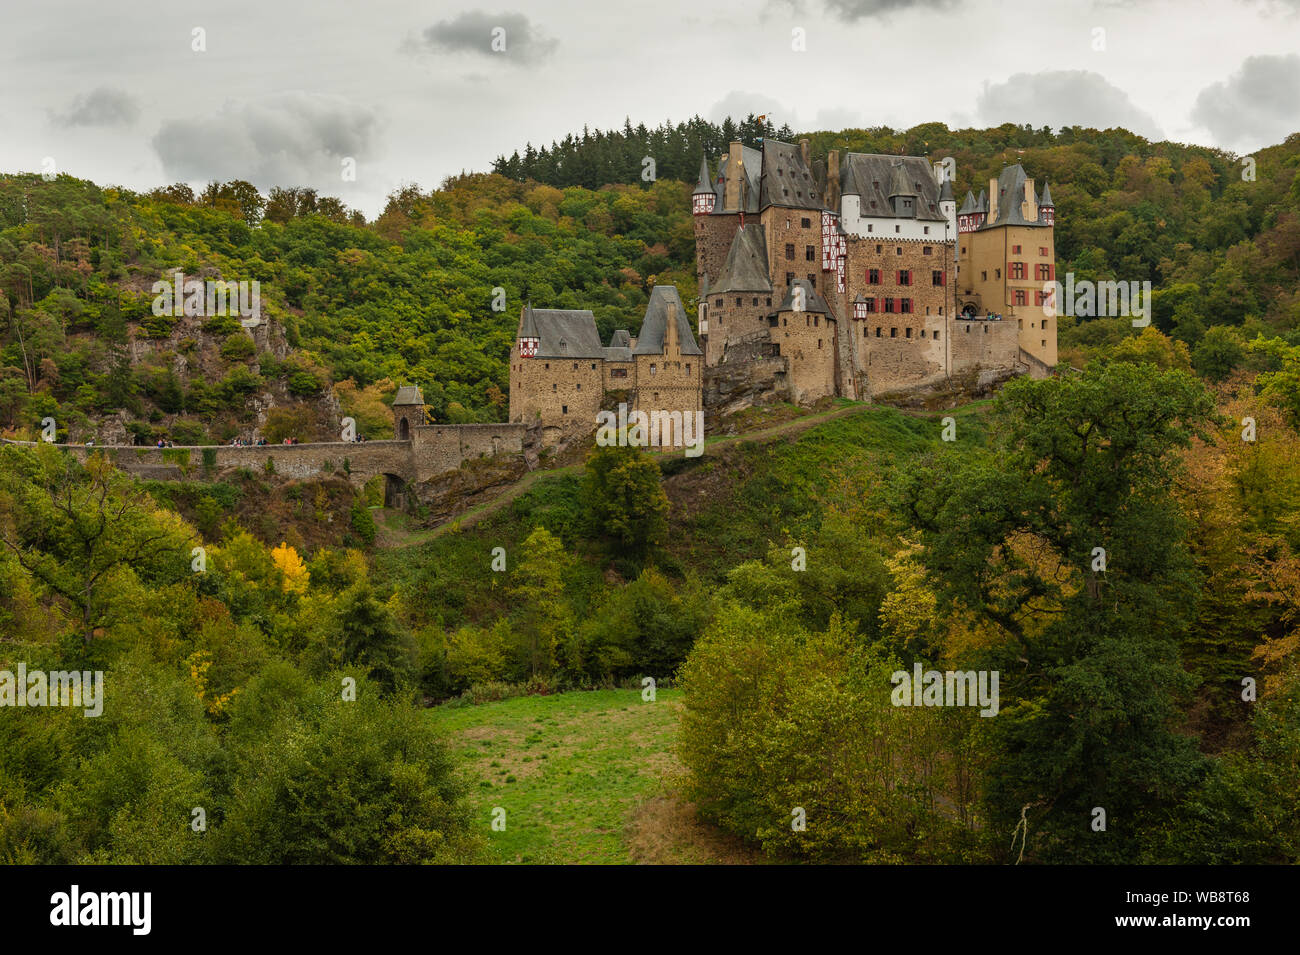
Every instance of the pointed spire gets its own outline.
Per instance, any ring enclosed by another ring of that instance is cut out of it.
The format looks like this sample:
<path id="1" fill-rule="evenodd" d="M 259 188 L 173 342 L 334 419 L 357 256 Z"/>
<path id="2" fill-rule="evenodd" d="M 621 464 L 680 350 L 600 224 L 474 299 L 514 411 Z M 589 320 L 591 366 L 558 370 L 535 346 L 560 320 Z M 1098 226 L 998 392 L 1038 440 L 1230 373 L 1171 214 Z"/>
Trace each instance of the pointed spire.
<path id="1" fill-rule="evenodd" d="M 939 195 L 939 201 L 942 202 L 948 201 L 949 202 L 955 201 L 951 180 L 945 177 L 942 182 Z"/>
<path id="2" fill-rule="evenodd" d="M 961 207 L 958 211 L 958 215 L 964 215 L 978 211 L 978 208 L 974 194 L 969 189 Z"/>
<path id="3" fill-rule="evenodd" d="M 982 189 L 977 200 L 977 211 L 986 213 L 989 211 L 988 198 L 985 190 Z"/>
<path id="4" fill-rule="evenodd" d="M 1039 203 L 1040 206 L 1053 207 L 1054 205 L 1051 196 L 1049 187 L 1046 181 L 1044 181 L 1041 197 Z"/>
<path id="5" fill-rule="evenodd" d="M 702 155 L 699 179 L 694 191 L 695 195 L 704 194 L 712 194 L 714 190 L 710 177 L 706 157 Z"/>

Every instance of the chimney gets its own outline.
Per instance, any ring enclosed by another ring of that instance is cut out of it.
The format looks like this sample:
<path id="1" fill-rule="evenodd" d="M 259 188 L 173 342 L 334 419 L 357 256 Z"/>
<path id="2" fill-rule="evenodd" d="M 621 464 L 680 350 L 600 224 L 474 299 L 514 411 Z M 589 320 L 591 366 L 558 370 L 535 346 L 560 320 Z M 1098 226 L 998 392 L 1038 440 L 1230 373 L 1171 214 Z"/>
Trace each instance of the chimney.
<path id="1" fill-rule="evenodd" d="M 727 170 L 727 177 L 725 185 L 724 212 L 737 212 L 742 208 L 742 195 L 741 186 L 744 173 L 743 166 L 743 147 L 741 142 L 733 141 L 729 147 Z"/>
<path id="2" fill-rule="evenodd" d="M 799 145 L 802 161 L 805 166 L 809 166 L 810 160 L 809 140 L 804 138 L 799 141 Z"/>
<path id="3" fill-rule="evenodd" d="M 840 204 L 840 178 L 839 155 L 838 150 L 830 150 L 827 156 L 827 180 L 824 197 L 826 206 L 834 212 L 838 213 Z"/>
<path id="4" fill-rule="evenodd" d="M 1021 215 L 1027 220 L 1032 222 L 1037 220 L 1038 216 L 1037 202 L 1035 190 L 1034 179 L 1026 177 L 1024 184 L 1024 193 L 1021 205 Z"/>
<path id="5" fill-rule="evenodd" d="M 992 178 L 989 182 L 989 206 L 987 222 L 991 224 L 996 222 L 998 217 L 999 203 L 998 191 L 999 187 L 997 178 Z"/>
<path id="6" fill-rule="evenodd" d="M 671 355 L 680 356 L 680 342 L 678 332 L 676 303 L 669 301 L 666 306 L 666 322 L 663 355 Z"/>

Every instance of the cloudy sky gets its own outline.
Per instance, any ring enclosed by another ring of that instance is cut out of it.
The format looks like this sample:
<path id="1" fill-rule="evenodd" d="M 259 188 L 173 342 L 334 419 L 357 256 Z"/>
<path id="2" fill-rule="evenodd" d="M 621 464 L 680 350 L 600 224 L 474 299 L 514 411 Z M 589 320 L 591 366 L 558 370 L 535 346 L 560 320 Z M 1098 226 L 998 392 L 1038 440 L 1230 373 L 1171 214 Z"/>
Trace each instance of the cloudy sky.
<path id="1" fill-rule="evenodd" d="M 0 171 L 55 171 L 143 190 L 174 181 L 245 178 L 259 185 L 311 185 L 375 216 L 392 189 L 412 181 L 429 189 L 460 170 L 485 170 L 495 156 L 577 130 L 641 122 L 760 113 L 801 130 L 923 123 L 1124 126 L 1153 138 L 1208 144 L 1243 154 L 1300 130 L 1300 0 L 691 0 L 628 3 L 617 0 L 502 0 L 483 8 L 467 0 L 236 0 L 218 3 L 190 0 L 5 0 L 0 47 Z"/>

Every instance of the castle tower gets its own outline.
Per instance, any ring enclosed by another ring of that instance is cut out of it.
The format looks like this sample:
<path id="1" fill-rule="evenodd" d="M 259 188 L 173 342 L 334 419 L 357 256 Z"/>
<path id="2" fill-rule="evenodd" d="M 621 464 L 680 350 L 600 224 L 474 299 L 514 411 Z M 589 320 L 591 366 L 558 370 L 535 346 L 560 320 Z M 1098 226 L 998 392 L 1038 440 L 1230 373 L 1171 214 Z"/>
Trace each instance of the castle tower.
<path id="1" fill-rule="evenodd" d="M 951 180 L 945 176 L 942 181 L 938 201 L 939 212 L 948 220 L 948 230 L 949 238 L 957 234 L 958 230 L 956 205 Z"/>
<path id="2" fill-rule="evenodd" d="M 413 429 L 426 423 L 426 406 L 419 386 L 406 385 L 399 387 L 392 408 L 394 419 L 394 435 L 399 440 L 410 440 L 413 435 Z"/>
<path id="3" fill-rule="evenodd" d="M 707 159 L 702 156 L 699 180 L 692 196 L 692 209 L 693 215 L 707 215 L 712 213 L 716 202 L 716 195 L 710 180 Z"/>
<path id="4" fill-rule="evenodd" d="M 1045 180 L 1040 200 L 1038 204 L 1039 219 L 1046 225 L 1054 227 L 1054 205 L 1051 196 L 1049 186 Z"/>

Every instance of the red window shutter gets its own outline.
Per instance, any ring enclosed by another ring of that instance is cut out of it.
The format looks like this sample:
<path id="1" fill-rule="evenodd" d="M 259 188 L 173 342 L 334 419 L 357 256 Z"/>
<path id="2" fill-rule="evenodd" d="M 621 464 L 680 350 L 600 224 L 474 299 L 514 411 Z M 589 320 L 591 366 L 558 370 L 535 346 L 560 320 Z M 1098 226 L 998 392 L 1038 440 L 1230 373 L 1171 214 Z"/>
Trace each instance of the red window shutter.
<path id="1" fill-rule="evenodd" d="M 941 285 L 946 286 L 946 269 L 941 272 Z"/>

